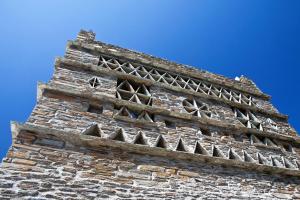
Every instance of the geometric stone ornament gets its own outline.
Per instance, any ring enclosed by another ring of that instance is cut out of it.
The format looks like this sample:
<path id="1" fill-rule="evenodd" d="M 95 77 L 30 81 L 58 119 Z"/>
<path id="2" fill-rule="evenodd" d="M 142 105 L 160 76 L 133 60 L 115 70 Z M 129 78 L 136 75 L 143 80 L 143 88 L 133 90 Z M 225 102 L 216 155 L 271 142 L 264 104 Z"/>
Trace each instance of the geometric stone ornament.
<path id="1" fill-rule="evenodd" d="M 182 104 L 183 104 L 184 109 L 190 114 L 194 116 L 200 117 L 204 117 L 208 118 L 212 117 L 212 113 L 209 109 L 207 105 L 198 101 L 197 101 L 194 99 L 191 100 L 185 99 Z"/>
<path id="2" fill-rule="evenodd" d="M 195 79 L 183 77 L 179 75 L 152 68 L 148 66 L 138 65 L 128 62 L 121 61 L 120 59 L 109 57 L 101 55 L 99 59 L 98 66 L 104 68 L 135 76 L 139 78 L 149 79 L 152 81 L 158 82 L 169 85 L 189 90 L 214 97 L 223 99 L 227 101 L 231 101 L 235 103 L 244 104 L 251 106 L 256 106 L 252 96 L 243 94 L 242 93 L 225 88 L 200 81 Z"/>
<path id="3" fill-rule="evenodd" d="M 138 133 L 135 137 L 133 141 L 133 144 L 146 145 L 148 145 L 147 140 L 145 138 L 144 134 L 142 132 L 138 132 Z"/>
<path id="4" fill-rule="evenodd" d="M 195 143 L 194 152 L 196 154 L 209 155 L 208 151 L 203 147 L 201 145 L 198 141 Z"/>
<path id="5" fill-rule="evenodd" d="M 166 149 L 167 148 L 167 144 L 166 141 L 162 135 L 159 135 L 154 146 L 157 147 L 161 148 L 165 148 Z"/>
<path id="6" fill-rule="evenodd" d="M 89 82 L 90 86 L 93 88 L 95 88 L 99 86 L 100 84 L 99 79 L 96 77 L 94 77 L 90 79 Z"/>
<path id="7" fill-rule="evenodd" d="M 186 152 L 187 150 L 183 142 L 182 138 L 179 138 L 178 142 L 176 146 L 175 151 L 179 151 Z"/>
<path id="8" fill-rule="evenodd" d="M 235 117 L 246 127 L 249 128 L 257 129 L 261 131 L 263 131 L 262 123 L 260 121 L 252 112 L 247 110 L 247 111 L 240 109 L 234 108 Z"/>
<path id="9" fill-rule="evenodd" d="M 92 124 L 92 125 L 82 132 L 82 134 L 87 135 L 98 137 L 101 137 L 102 133 L 102 130 L 100 129 L 98 124 Z"/>
<path id="10" fill-rule="evenodd" d="M 288 117 L 277 110 L 270 101 L 270 96 L 264 93 L 249 79 L 242 77 L 235 80 L 216 74 L 104 43 L 96 40 L 93 32 L 81 31 L 76 40 L 68 42 L 65 56 L 56 59 L 54 75 L 50 82 L 38 85 L 38 100 L 29 118 L 24 124 L 11 123 L 12 145 L 0 166 L 0 199 L 230 199 L 299 199 L 300 173 L 300 138 L 288 122 Z"/>

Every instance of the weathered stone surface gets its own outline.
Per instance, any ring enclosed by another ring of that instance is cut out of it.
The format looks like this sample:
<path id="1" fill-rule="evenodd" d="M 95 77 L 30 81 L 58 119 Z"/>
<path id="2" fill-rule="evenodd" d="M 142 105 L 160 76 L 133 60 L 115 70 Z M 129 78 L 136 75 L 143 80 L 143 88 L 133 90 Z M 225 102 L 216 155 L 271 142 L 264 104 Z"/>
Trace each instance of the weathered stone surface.
<path id="1" fill-rule="evenodd" d="M 207 72 L 99 42 L 94 41 L 96 35 L 91 32 L 81 31 L 76 41 L 69 42 L 65 56 L 56 60 L 54 75 L 48 84 L 39 84 L 38 102 L 27 122 L 23 125 L 12 123 L 13 145 L 0 165 L 0 199 L 7 199 L 300 199 L 300 171 L 299 152 L 300 140 L 295 131 L 287 122 L 287 116 L 280 113 L 269 101 L 269 96 L 261 92 L 251 80 L 243 77 L 238 80 L 233 80 Z"/>
<path id="2" fill-rule="evenodd" d="M 37 164 L 36 163 L 35 161 L 23 159 L 16 158 L 12 160 L 12 162 L 18 164 L 29 165 L 33 166 Z"/>

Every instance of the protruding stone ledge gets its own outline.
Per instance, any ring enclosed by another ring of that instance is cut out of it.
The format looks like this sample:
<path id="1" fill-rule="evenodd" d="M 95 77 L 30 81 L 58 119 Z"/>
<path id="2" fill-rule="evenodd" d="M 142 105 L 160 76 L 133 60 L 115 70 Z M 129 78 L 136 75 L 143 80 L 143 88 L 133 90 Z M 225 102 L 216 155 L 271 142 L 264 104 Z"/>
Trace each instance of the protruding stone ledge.
<path id="1" fill-rule="evenodd" d="M 120 58 L 128 59 L 145 65 L 149 65 L 157 68 L 165 70 L 170 71 L 194 78 L 207 81 L 213 84 L 216 84 L 221 86 L 224 85 L 230 88 L 233 88 L 242 92 L 256 96 L 263 99 L 269 100 L 270 96 L 260 92 L 253 90 L 246 90 L 241 86 L 237 85 L 240 83 L 232 79 L 227 78 L 223 76 L 214 74 L 207 71 L 197 69 L 193 67 L 172 62 L 159 58 L 147 55 L 142 53 L 129 50 L 116 46 L 100 42 L 89 43 L 78 41 L 69 41 L 68 48 L 72 46 L 92 53 L 96 55 L 99 53 L 102 53 L 119 57 Z M 215 80 L 207 75 L 213 75 L 218 77 L 219 79 L 215 78 Z M 218 80 L 222 78 L 224 80 Z"/>
<path id="2" fill-rule="evenodd" d="M 55 64 L 56 67 L 69 68 L 69 69 L 80 70 L 86 70 L 99 75 L 104 74 L 108 76 L 114 76 L 119 78 L 133 80 L 138 83 L 142 83 L 150 86 L 151 85 L 165 88 L 179 93 L 183 93 L 191 95 L 198 97 L 214 100 L 227 104 L 233 107 L 250 110 L 256 112 L 261 113 L 270 117 L 273 117 L 282 119 L 287 120 L 288 116 L 283 114 L 258 108 L 254 106 L 250 106 L 245 104 L 241 104 L 230 101 L 212 96 L 177 87 L 166 84 L 159 82 L 152 81 L 148 79 L 139 78 L 136 76 L 122 73 L 117 71 L 105 69 L 106 68 L 99 68 L 97 65 L 81 63 L 76 61 L 64 58 L 57 58 Z"/>
<path id="3" fill-rule="evenodd" d="M 300 170 L 296 169 L 277 167 L 266 165 L 259 164 L 251 162 L 244 162 L 239 160 L 220 158 L 222 157 L 214 157 L 207 155 L 190 153 L 188 152 L 176 151 L 162 148 L 140 145 L 117 141 L 105 138 L 97 137 L 70 132 L 63 131 L 57 130 L 35 125 L 23 124 L 19 124 L 15 122 L 12 122 L 12 133 L 14 142 L 20 138 L 23 136 L 19 134 L 25 134 L 28 132 L 35 135 L 36 138 L 45 139 L 54 137 L 64 142 L 64 143 L 68 143 L 76 147 L 83 147 L 93 149 L 99 149 L 104 147 L 117 148 L 125 151 L 130 152 L 149 155 L 156 156 L 166 157 L 170 159 L 191 161 L 195 162 L 199 162 L 226 167 L 234 167 L 242 169 L 249 171 L 254 171 L 272 174 L 277 175 L 284 175 L 300 177 Z"/>
<path id="4" fill-rule="evenodd" d="M 59 85 L 40 85 L 44 92 L 48 92 L 56 94 L 63 94 L 68 96 L 85 98 L 93 101 L 108 102 L 118 106 L 125 106 L 131 109 L 141 111 L 147 111 L 153 114 L 161 115 L 169 117 L 172 117 L 180 119 L 197 123 L 201 126 L 214 126 L 219 128 L 223 128 L 229 131 L 242 133 L 246 134 L 251 133 L 255 135 L 268 137 L 271 138 L 278 139 L 298 144 L 300 144 L 300 138 L 296 136 L 290 136 L 279 134 L 275 134 L 270 132 L 255 130 L 257 129 L 250 129 L 241 125 L 234 125 L 230 123 L 212 119 L 205 118 L 201 118 L 188 114 L 171 111 L 157 107 L 138 104 L 129 101 L 121 100 L 111 96 L 103 94 L 102 95 L 98 94 L 96 95 L 91 91 L 86 90 L 82 91 L 74 90 L 74 88 L 69 88 L 65 86 Z"/>

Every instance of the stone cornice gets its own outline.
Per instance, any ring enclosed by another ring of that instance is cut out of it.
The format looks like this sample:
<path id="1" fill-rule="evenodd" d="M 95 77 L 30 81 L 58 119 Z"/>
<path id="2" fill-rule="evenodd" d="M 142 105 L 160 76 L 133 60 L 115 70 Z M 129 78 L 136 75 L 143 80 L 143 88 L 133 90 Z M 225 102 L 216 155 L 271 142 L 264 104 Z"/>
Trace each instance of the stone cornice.
<path id="1" fill-rule="evenodd" d="M 270 100 L 270 96 L 261 92 L 256 91 L 252 90 L 246 90 L 239 84 L 244 84 L 239 82 L 232 79 L 227 78 L 223 76 L 214 74 L 207 71 L 197 69 L 197 68 L 173 62 L 167 61 L 167 60 L 155 57 L 145 54 L 139 52 L 133 51 L 116 46 L 108 44 L 101 42 L 90 41 L 89 43 L 78 41 L 68 41 L 68 48 L 72 46 L 81 49 L 83 49 L 89 52 L 93 52 L 96 56 L 100 53 L 115 56 L 122 59 L 129 60 L 145 65 L 168 71 L 174 72 L 189 77 L 202 80 L 215 85 L 223 86 L 237 90 L 243 93 L 252 95 L 266 100 Z M 214 75 L 218 77 L 214 79 L 207 75 Z"/>
<path id="2" fill-rule="evenodd" d="M 118 99 L 113 96 L 106 95 L 104 94 L 100 95 L 100 94 L 95 95 L 92 90 L 83 90 L 79 91 L 74 88 L 67 87 L 62 85 L 47 85 L 41 84 L 39 86 L 42 91 L 43 95 L 46 95 L 43 93 L 48 92 L 58 94 L 63 94 L 69 96 L 75 97 L 79 97 L 93 101 L 104 102 L 111 103 L 118 106 L 125 106 L 133 110 L 143 111 L 147 111 L 153 114 L 176 118 L 188 121 L 204 126 L 212 126 L 217 127 L 221 129 L 225 129 L 232 132 L 232 134 L 236 133 L 242 133 L 244 134 L 251 133 L 255 135 L 267 137 L 286 141 L 298 144 L 300 144 L 300 137 L 295 136 L 291 136 L 279 134 L 275 134 L 270 132 L 255 130 L 257 129 L 250 129 L 241 125 L 234 125 L 228 122 L 205 118 L 201 118 L 184 113 L 175 112 L 160 108 L 159 107 L 143 105 L 123 100 Z"/>
<path id="3" fill-rule="evenodd" d="M 284 175 L 300 177 L 300 172 L 298 169 L 294 169 L 257 164 L 258 163 L 245 162 L 238 160 L 232 160 L 224 158 L 210 156 L 208 155 L 197 154 L 186 152 L 181 152 L 168 149 L 160 148 L 150 146 L 131 144 L 133 143 L 115 141 L 110 139 L 80 134 L 72 132 L 62 131 L 45 127 L 29 124 L 20 124 L 13 122 L 11 126 L 12 128 L 12 137 L 15 142 L 18 138 L 22 139 L 22 133 L 25 134 L 28 132 L 33 133 L 36 138 L 55 138 L 78 147 L 83 147 L 92 149 L 96 150 L 104 147 L 117 148 L 129 152 L 142 154 L 154 156 L 166 157 L 170 159 L 191 161 L 194 162 L 200 162 L 208 164 L 221 166 L 226 167 L 234 167 L 249 171 L 255 171 L 259 172 L 272 174 L 277 175 Z"/>
<path id="4" fill-rule="evenodd" d="M 268 116 L 269 117 L 273 117 L 282 119 L 287 120 L 288 116 L 283 114 L 258 108 L 254 106 L 251 106 L 244 104 L 237 103 L 216 97 L 207 95 L 197 92 L 169 85 L 164 83 L 152 81 L 152 80 L 140 78 L 136 76 L 122 73 L 122 72 L 115 71 L 113 70 L 109 70 L 105 68 L 100 68 L 96 65 L 90 64 L 86 64 L 72 60 L 64 58 L 57 58 L 55 64 L 56 67 L 71 68 L 69 69 L 78 70 L 82 70 L 89 71 L 94 74 L 99 75 L 104 74 L 108 76 L 112 76 L 120 78 L 124 78 L 128 79 L 133 80 L 138 83 L 142 83 L 147 85 L 151 85 L 159 87 L 163 87 L 170 90 L 177 92 L 195 96 L 195 97 L 199 97 L 217 101 L 220 102 L 225 103 L 233 107 L 245 109 L 250 110 L 254 112 L 261 113 Z"/>

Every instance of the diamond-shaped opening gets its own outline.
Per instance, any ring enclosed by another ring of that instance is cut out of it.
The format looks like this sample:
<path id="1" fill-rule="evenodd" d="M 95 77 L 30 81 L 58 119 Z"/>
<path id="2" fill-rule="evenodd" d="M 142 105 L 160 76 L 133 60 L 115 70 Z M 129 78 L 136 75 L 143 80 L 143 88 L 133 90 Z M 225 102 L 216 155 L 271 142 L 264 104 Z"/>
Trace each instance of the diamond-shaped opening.
<path id="1" fill-rule="evenodd" d="M 90 86 L 94 88 L 98 87 L 100 84 L 100 83 L 97 77 L 94 77 L 92 78 L 88 81 Z"/>

